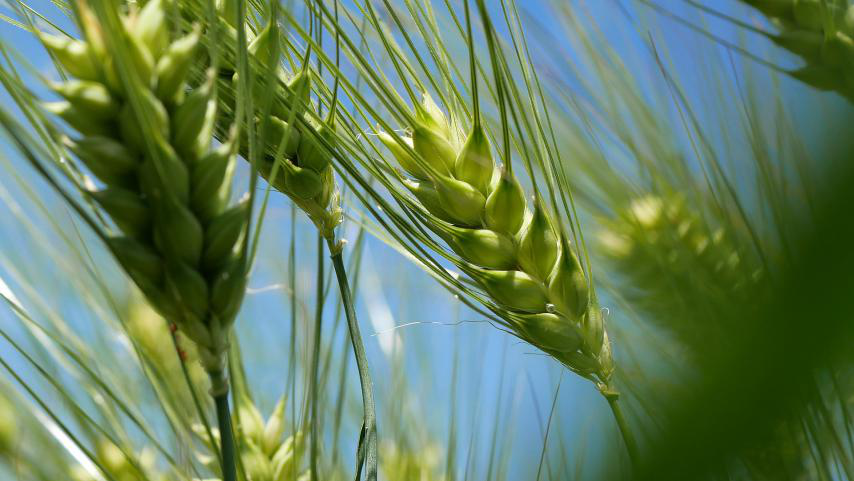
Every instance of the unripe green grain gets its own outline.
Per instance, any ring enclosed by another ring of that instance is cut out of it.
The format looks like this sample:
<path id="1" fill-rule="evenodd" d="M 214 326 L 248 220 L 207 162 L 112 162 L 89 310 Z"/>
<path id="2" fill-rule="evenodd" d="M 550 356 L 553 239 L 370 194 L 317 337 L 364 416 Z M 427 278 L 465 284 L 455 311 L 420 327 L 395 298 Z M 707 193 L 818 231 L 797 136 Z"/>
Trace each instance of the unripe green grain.
<path id="1" fill-rule="evenodd" d="M 287 161 L 284 161 L 285 169 L 285 185 L 288 192 L 300 199 L 312 199 L 321 193 L 323 188 L 320 176 L 315 172 L 309 169 L 296 166 Z"/>
<path id="2" fill-rule="evenodd" d="M 271 59 L 275 61 L 277 60 L 272 58 L 274 48 L 278 40 L 278 29 L 275 21 L 267 22 L 267 24 L 249 44 L 248 49 L 249 53 L 256 58 L 265 63 Z"/>
<path id="3" fill-rule="evenodd" d="M 60 95 L 66 99 L 81 114 L 97 120 L 102 120 L 109 119 L 115 116 L 120 108 L 120 104 L 113 98 L 108 90 L 104 85 L 94 81 L 78 80 L 71 80 L 66 82 L 53 85 L 53 89 Z"/>
<path id="4" fill-rule="evenodd" d="M 521 233 L 519 241 L 519 263 L 523 270 L 534 277 L 540 279 L 546 279 L 554 267 L 558 252 L 558 242 L 553 225 L 543 205 L 539 200 L 535 200 L 533 214 Z"/>
<path id="5" fill-rule="evenodd" d="M 272 140 L 272 144 L 266 147 L 271 155 L 276 153 L 281 142 L 285 141 L 283 153 L 286 157 L 293 157 L 297 153 L 301 143 L 302 138 L 300 132 L 295 128 L 291 128 L 288 123 L 275 116 L 268 116 L 269 138 Z M 263 124 L 259 119 L 258 121 L 259 128 Z"/>
<path id="6" fill-rule="evenodd" d="M 121 236 L 108 238 L 108 244 L 119 262 L 126 270 L 141 274 L 150 280 L 155 281 L 159 280 L 162 275 L 162 260 L 158 254 L 153 250 L 132 238 L 128 237 Z"/>
<path id="7" fill-rule="evenodd" d="M 243 235 L 248 217 L 248 199 L 223 212 L 211 220 L 205 231 L 205 242 L 202 263 L 203 269 L 207 272 L 215 272 L 230 260 Z"/>
<path id="8" fill-rule="evenodd" d="M 146 152 L 149 139 L 143 137 L 143 131 L 140 127 L 140 121 L 145 121 L 157 133 L 164 139 L 169 139 L 169 130 L 170 126 L 169 115 L 163 104 L 148 89 L 138 95 L 141 112 L 135 112 L 131 103 L 126 103 L 118 116 L 119 127 L 122 139 L 129 148 L 138 152 Z"/>
<path id="9" fill-rule="evenodd" d="M 155 60 L 150 50 L 144 45 L 134 35 L 126 35 L 127 43 L 127 59 L 130 69 L 129 73 L 135 77 L 146 90 L 151 86 L 154 70 Z M 112 57 L 108 57 L 105 62 L 104 71 L 105 74 L 104 79 L 106 84 L 114 91 L 124 93 L 124 84 L 117 70 L 116 60 Z"/>
<path id="10" fill-rule="evenodd" d="M 334 170 L 331 165 L 329 165 L 320 173 L 321 187 L 321 191 L 314 199 L 321 208 L 325 209 L 329 207 L 335 194 L 336 190 L 334 175 Z"/>
<path id="11" fill-rule="evenodd" d="M 231 143 L 222 145 L 195 163 L 192 168 L 191 186 L 192 190 L 190 202 L 193 210 L 203 222 L 207 222 L 226 207 L 229 201 L 231 190 L 231 182 L 235 167 L 236 159 L 233 151 L 235 146 Z"/>
<path id="12" fill-rule="evenodd" d="M 327 166 L 331 165 L 331 159 L 328 152 L 318 139 L 311 135 L 306 135 L 301 138 L 297 152 L 297 158 L 301 167 L 308 168 L 317 172 L 322 172 Z M 335 136 L 333 131 L 325 125 L 320 125 L 315 130 L 315 135 L 327 143 L 333 142 Z"/>
<path id="13" fill-rule="evenodd" d="M 474 126 L 455 162 L 455 177 L 470 184 L 486 196 L 492 178 L 495 167 L 490 148 L 489 142 L 480 124 Z"/>
<path id="14" fill-rule="evenodd" d="M 157 159 L 149 158 L 143 161 L 138 171 L 140 187 L 143 193 L 152 199 L 159 199 L 166 195 L 174 197 L 179 203 L 186 203 L 189 199 L 189 172 L 186 166 L 177 156 L 169 145 L 156 141 L 155 146 L 157 153 Z"/>
<path id="15" fill-rule="evenodd" d="M 536 313 L 546 311 L 547 298 L 542 284 L 524 272 L 513 270 L 499 271 L 476 268 L 470 268 L 473 276 L 498 303 L 510 310 Z"/>
<path id="16" fill-rule="evenodd" d="M 39 34 L 39 38 L 47 49 L 70 75 L 79 79 L 86 80 L 96 80 L 99 76 L 98 74 L 99 70 L 95 62 L 96 57 L 94 53 L 87 43 L 76 40 L 66 37 L 61 37 L 45 34 Z"/>
<path id="17" fill-rule="evenodd" d="M 582 318 L 582 334 L 594 355 L 599 356 L 606 342 L 604 324 L 604 320 L 600 309 L 596 308 L 587 309 L 586 315 Z"/>
<path id="18" fill-rule="evenodd" d="M 285 428 L 284 416 L 285 412 L 285 398 L 281 397 L 277 403 L 271 415 L 268 419 L 264 427 L 263 436 L 261 446 L 264 453 L 268 456 L 272 457 L 281 445 L 281 438 L 284 432 Z"/>
<path id="19" fill-rule="evenodd" d="M 169 262 L 166 267 L 165 276 L 167 287 L 167 291 L 174 297 L 176 305 L 182 306 L 190 312 L 196 319 L 200 320 L 204 319 L 208 305 L 208 285 L 204 277 L 202 277 L 196 269 L 182 262 Z"/>
<path id="20" fill-rule="evenodd" d="M 150 210 L 148 206 L 136 192 L 124 188 L 112 186 L 98 191 L 90 192 L 91 196 L 110 216 L 119 228 L 126 234 L 133 237 L 140 237 L 150 230 L 151 224 Z"/>
<path id="21" fill-rule="evenodd" d="M 436 230 L 448 243 L 453 250 L 463 258 L 474 264 L 485 268 L 502 270 L 513 269 L 516 265 L 516 247 L 513 241 L 509 236 L 487 229 L 471 229 L 458 227 L 451 225 L 445 225 Z"/>
<path id="22" fill-rule="evenodd" d="M 445 211 L 458 223 L 465 226 L 477 226 L 481 224 L 486 198 L 478 190 L 468 183 L 448 177 L 438 177 L 434 183 L 440 203 Z"/>
<path id="23" fill-rule="evenodd" d="M 214 313 L 221 319 L 233 319 L 236 315 L 242 301 L 246 288 L 247 281 L 246 270 L 242 260 L 238 259 L 233 261 L 221 271 L 215 279 L 211 293 L 211 307 Z"/>
<path id="24" fill-rule="evenodd" d="M 95 119 L 75 107 L 69 101 L 54 102 L 44 103 L 43 106 L 46 111 L 63 119 L 67 124 L 80 133 L 87 136 L 104 136 L 108 137 L 112 135 L 114 128 L 103 121 L 104 120 Z"/>
<path id="25" fill-rule="evenodd" d="M 534 212 L 528 213 L 523 187 L 508 170 L 496 171 L 489 144 L 482 129 L 474 127 L 462 148 L 456 150 L 454 137 L 443 114 L 429 96 L 425 96 L 420 105 L 416 106 L 412 141 L 407 137 L 398 138 L 377 128 L 379 140 L 388 148 L 402 168 L 419 180 L 400 178 L 424 209 L 434 216 L 423 216 L 426 225 L 443 239 L 458 257 L 454 261 L 495 303 L 491 308 L 522 338 L 584 375 L 595 374 L 605 381 L 610 375 L 603 366 L 611 363 L 603 345 L 595 346 L 596 357 L 587 349 L 581 331 L 581 323 L 590 302 L 584 273 L 568 243 L 561 249 L 559 235 L 540 200 L 535 201 Z M 409 144 L 428 165 L 422 167 L 404 147 Z M 447 164 L 453 153 L 453 167 Z M 600 335 L 600 343 L 607 342 Z"/>
<path id="26" fill-rule="evenodd" d="M 202 252 L 204 240 L 204 234 L 201 224 L 189 209 L 169 196 L 165 196 L 156 206 L 154 221 L 154 236 L 155 242 L 160 250 L 168 255 L 193 267 L 198 267 Z"/>
<path id="27" fill-rule="evenodd" d="M 537 313 L 539 314 L 519 315 L 512 316 L 519 329 L 529 342 L 542 349 L 562 353 L 576 352 L 582 345 L 583 339 L 578 329 L 568 318 L 549 313 Z"/>
<path id="28" fill-rule="evenodd" d="M 428 174 L 419 166 L 415 158 L 395 140 L 393 136 L 383 131 L 379 131 L 378 136 L 379 140 L 389 149 L 398 163 L 406 172 L 420 180 L 424 180 L 429 178 Z M 414 150 L 414 146 L 412 137 L 404 136 L 399 139 L 411 149 Z"/>
<path id="29" fill-rule="evenodd" d="M 557 310 L 570 319 L 578 319 L 587 309 L 589 300 L 586 280 L 583 271 L 575 253 L 571 248 L 568 241 L 564 240 L 561 247 L 555 266 L 547 281 L 550 302 L 555 306 Z"/>
<path id="30" fill-rule="evenodd" d="M 150 52 L 155 58 L 159 58 L 163 52 L 167 49 L 170 43 L 170 35 L 167 27 L 168 23 L 164 6 L 164 0 L 149 0 L 145 5 L 132 20 L 132 24 L 129 29 L 134 37 L 138 39 L 141 44 L 146 46 Z"/>
<path id="31" fill-rule="evenodd" d="M 404 178 L 403 183 L 413 194 L 427 211 L 440 219 L 451 222 L 455 219 L 442 207 L 442 203 L 438 193 L 431 181 L 416 181 Z"/>
<path id="32" fill-rule="evenodd" d="M 442 175 L 449 175 L 453 172 L 456 159 L 456 153 L 452 145 L 436 130 L 426 124 L 417 122 L 413 128 L 413 145 L 414 149 L 422 158 L 426 162 Z"/>
<path id="33" fill-rule="evenodd" d="M 172 117 L 172 142 L 179 154 L 186 158 L 192 159 L 197 158 L 208 149 L 211 140 L 217 108 L 217 102 L 214 96 L 215 72 L 210 71 L 206 82 L 192 92 L 181 105 L 177 108 Z"/>
<path id="34" fill-rule="evenodd" d="M 65 143 L 72 152 L 83 161 L 93 174 L 105 183 L 123 186 L 134 182 L 133 175 L 140 163 L 138 155 L 130 151 L 120 143 L 108 137 L 86 137 L 73 141 L 66 138 Z"/>
<path id="35" fill-rule="evenodd" d="M 155 73 L 157 78 L 156 95 L 163 101 L 169 103 L 177 101 L 184 92 L 183 86 L 193 62 L 201 36 L 201 28 L 196 26 L 191 33 L 173 42 L 158 61 L 155 68 Z"/>
<path id="36" fill-rule="evenodd" d="M 511 235 L 518 233 L 523 223 L 526 206 L 525 193 L 518 181 L 513 175 L 508 173 L 503 166 L 495 187 L 487 198 L 485 207 L 484 218 L 486 226 L 493 230 Z"/>
<path id="37" fill-rule="evenodd" d="M 443 112 L 435 102 L 429 93 L 423 92 L 420 104 L 416 105 L 415 111 L 417 122 L 434 131 L 441 137 L 450 141 L 452 140 L 451 132 L 448 121 Z"/>

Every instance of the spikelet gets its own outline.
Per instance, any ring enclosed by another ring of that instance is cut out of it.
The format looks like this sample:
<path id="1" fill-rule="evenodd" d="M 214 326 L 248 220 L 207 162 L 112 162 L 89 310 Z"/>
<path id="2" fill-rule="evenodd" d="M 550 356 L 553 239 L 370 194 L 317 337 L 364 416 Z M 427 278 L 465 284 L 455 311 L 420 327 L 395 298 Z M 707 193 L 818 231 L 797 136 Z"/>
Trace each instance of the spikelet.
<path id="1" fill-rule="evenodd" d="M 41 35 L 42 41 L 64 68 L 75 78 L 51 87 L 66 100 L 52 108 L 76 131 L 79 138 L 65 140 L 68 148 L 104 185 L 88 193 L 114 222 L 120 233 L 107 242 L 118 260 L 157 311 L 173 323 L 198 347 L 200 363 L 217 383 L 211 389 L 215 395 L 228 389 L 223 373 L 228 332 L 244 296 L 247 269 L 240 253 L 248 215 L 245 203 L 228 208 L 236 142 L 228 142 L 216 151 L 211 150 L 213 128 L 217 119 L 216 72 L 209 71 L 205 82 L 187 93 L 187 78 L 201 34 L 197 27 L 189 35 L 174 39 L 166 25 L 163 0 L 150 0 L 141 10 L 121 19 L 119 32 L 106 33 L 85 6 L 80 7 L 87 41 L 72 41 Z M 126 41 L 107 47 L 104 37 Z"/>
<path id="2" fill-rule="evenodd" d="M 606 382 L 613 368 L 602 319 L 597 306 L 590 302 L 586 277 L 569 240 L 556 229 L 546 205 L 535 198 L 533 211 L 528 210 L 524 190 L 516 178 L 505 168 L 495 166 L 489 141 L 482 128 L 475 126 L 462 143 L 453 135 L 445 116 L 430 96 L 425 94 L 420 104 L 416 106 L 411 138 L 388 132 L 378 132 L 379 139 L 388 149 L 403 171 L 413 177 L 402 181 L 425 212 L 426 225 L 445 241 L 458 258 L 453 258 L 460 267 L 492 300 L 495 311 L 519 337 L 546 352 L 580 374 Z"/>

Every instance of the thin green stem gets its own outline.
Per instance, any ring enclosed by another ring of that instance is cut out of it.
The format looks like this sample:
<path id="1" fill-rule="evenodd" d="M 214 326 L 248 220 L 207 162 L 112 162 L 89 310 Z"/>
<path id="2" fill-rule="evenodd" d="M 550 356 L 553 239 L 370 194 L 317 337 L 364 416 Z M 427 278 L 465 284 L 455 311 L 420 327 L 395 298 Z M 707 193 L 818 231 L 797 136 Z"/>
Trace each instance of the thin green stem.
<path id="1" fill-rule="evenodd" d="M 634 469 L 638 467 L 639 459 L 637 444 L 635 439 L 629 427 L 618 401 L 618 396 L 605 395 L 617 424 Z"/>
<path id="2" fill-rule="evenodd" d="M 359 440 L 355 480 L 360 481 L 363 464 L 365 469 L 365 481 L 376 481 L 378 457 L 377 452 L 377 434 L 374 401 L 368 362 L 356 315 L 340 247 L 331 239 L 327 239 L 328 246 L 339 287 L 342 302 L 344 306 L 351 340 L 358 369 L 363 400 L 364 414 L 363 425 Z"/>
<path id="3" fill-rule="evenodd" d="M 237 481 L 235 458 L 235 446 L 233 434 L 227 387 L 227 381 L 223 372 L 210 373 L 213 388 L 214 387 L 225 385 L 226 389 L 218 389 L 213 391 L 216 393 L 213 397 L 215 402 L 220 436 L 223 477 L 223 481 Z"/>
<path id="4" fill-rule="evenodd" d="M 316 305 L 313 348 L 310 387 L 310 424 L 311 428 L 310 437 L 310 480 L 316 481 L 319 475 L 317 466 L 318 450 L 318 438 L 320 434 L 317 417 L 319 400 L 317 391 L 323 316 L 324 294 L 324 280 L 325 276 L 323 244 L 323 237 L 318 233 L 317 253 L 318 257 L 316 291 Z"/>

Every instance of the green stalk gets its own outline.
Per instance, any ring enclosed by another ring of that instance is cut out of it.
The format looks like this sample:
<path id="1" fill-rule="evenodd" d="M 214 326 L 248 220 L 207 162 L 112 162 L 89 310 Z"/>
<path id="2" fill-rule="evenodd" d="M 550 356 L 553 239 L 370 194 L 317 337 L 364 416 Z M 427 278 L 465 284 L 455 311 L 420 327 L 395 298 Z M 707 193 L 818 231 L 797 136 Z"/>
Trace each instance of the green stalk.
<path id="1" fill-rule="evenodd" d="M 317 390 L 323 316 L 325 267 L 324 269 L 323 238 L 318 232 L 318 257 L 316 291 L 316 311 L 314 331 L 314 339 L 310 386 L 310 397 L 311 401 L 310 412 L 310 424 L 311 428 L 310 437 L 310 481 L 316 481 L 318 477 L 317 461 L 318 455 L 318 437 L 320 433 L 317 416 L 319 403 Z"/>
<path id="2" fill-rule="evenodd" d="M 237 481 L 235 458 L 235 444 L 234 442 L 228 396 L 228 382 L 222 371 L 209 373 L 211 379 L 212 387 L 211 391 L 215 402 L 219 429 L 220 433 L 223 481 Z"/>
<path id="3" fill-rule="evenodd" d="M 607 400 L 619 429 L 620 433 L 625 445 L 633 467 L 636 469 L 639 465 L 639 456 L 636 441 L 630 429 L 618 402 L 618 396 L 609 393 L 604 395 Z"/>
<path id="4" fill-rule="evenodd" d="M 377 434 L 374 401 L 368 362 L 356 315 L 340 247 L 331 239 L 327 239 L 327 243 L 336 275 L 348 325 L 351 340 L 358 369 L 364 408 L 363 426 L 360 435 L 359 441 L 355 480 L 360 481 L 362 469 L 364 465 L 366 481 L 377 481 Z"/>

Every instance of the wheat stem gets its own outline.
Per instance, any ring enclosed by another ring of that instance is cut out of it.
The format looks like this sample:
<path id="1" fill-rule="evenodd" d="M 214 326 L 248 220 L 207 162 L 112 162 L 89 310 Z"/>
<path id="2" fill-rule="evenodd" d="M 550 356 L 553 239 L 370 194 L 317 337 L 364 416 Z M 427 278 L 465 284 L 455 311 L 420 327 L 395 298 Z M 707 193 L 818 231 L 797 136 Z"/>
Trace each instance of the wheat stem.
<path id="1" fill-rule="evenodd" d="M 619 404 L 619 400 L 618 396 L 607 394 L 603 394 L 607 400 L 619 429 L 620 433 L 633 466 L 637 468 L 639 459 L 637 444 L 633 434 L 629 427 L 626 419 Z"/>
<path id="2" fill-rule="evenodd" d="M 317 269 L 316 304 L 313 350 L 311 372 L 310 396 L 312 400 L 310 418 L 311 431 L 310 436 L 310 481 L 316 481 L 318 477 L 317 461 L 318 457 L 318 438 L 320 434 L 318 423 L 318 394 L 317 390 L 323 316 L 324 294 L 324 281 L 325 275 L 323 245 L 323 239 L 318 231 L 317 239 L 318 259 Z"/>
<path id="3" fill-rule="evenodd" d="M 236 481 L 235 446 L 232 429 L 231 414 L 229 409 L 228 390 L 214 396 L 215 403 L 220 434 L 223 481 Z M 211 380 L 213 385 L 217 385 L 217 381 L 226 382 L 222 373 L 217 374 L 211 373 Z"/>
<path id="4" fill-rule="evenodd" d="M 327 239 L 332 261 L 339 287 L 341 298 L 344 308 L 353 349 L 358 369 L 363 400 L 364 414 L 363 425 L 359 440 L 357 465 L 355 481 L 361 480 L 362 465 L 365 467 L 365 481 L 377 481 L 377 436 L 375 412 L 372 385 L 367 358 L 356 315 L 340 247 L 332 239 Z"/>

